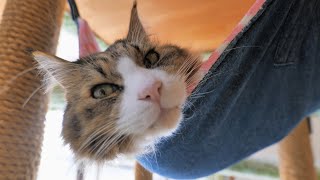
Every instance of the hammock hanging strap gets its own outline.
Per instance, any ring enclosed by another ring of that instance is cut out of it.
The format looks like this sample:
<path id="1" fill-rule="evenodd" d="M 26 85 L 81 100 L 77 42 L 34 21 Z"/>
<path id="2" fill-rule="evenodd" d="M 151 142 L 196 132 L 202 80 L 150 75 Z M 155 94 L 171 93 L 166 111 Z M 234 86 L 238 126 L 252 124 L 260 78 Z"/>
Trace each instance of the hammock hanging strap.
<path id="1" fill-rule="evenodd" d="M 93 53 L 100 52 L 100 49 L 95 38 L 94 34 L 88 24 L 84 19 L 82 19 L 80 15 L 76 4 L 74 0 L 68 0 L 71 12 L 71 14 L 72 18 L 77 25 L 78 30 L 79 46 L 79 56 L 81 57 L 86 56 Z"/>

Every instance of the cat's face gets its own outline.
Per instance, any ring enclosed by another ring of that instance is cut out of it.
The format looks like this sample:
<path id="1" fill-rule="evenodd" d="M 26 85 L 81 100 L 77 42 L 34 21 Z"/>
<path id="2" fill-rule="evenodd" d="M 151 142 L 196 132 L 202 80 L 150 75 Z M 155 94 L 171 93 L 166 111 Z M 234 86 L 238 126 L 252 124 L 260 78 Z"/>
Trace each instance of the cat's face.
<path id="1" fill-rule="evenodd" d="M 124 154 L 141 152 L 145 146 L 150 144 L 157 138 L 169 134 L 176 129 L 182 116 L 181 109 L 187 97 L 187 87 L 197 80 L 200 63 L 200 59 L 186 50 L 173 45 L 158 45 L 150 41 L 139 20 L 135 5 L 132 10 L 129 31 L 127 38 L 116 42 L 109 47 L 106 51 L 81 58 L 75 62 L 69 62 L 53 56 L 37 51 L 33 52 L 33 56 L 38 62 L 41 69 L 45 71 L 48 76 L 52 77 L 65 89 L 67 104 L 64 116 L 62 135 L 65 141 L 79 158 L 87 158 L 100 161 L 114 158 L 120 153 Z"/>

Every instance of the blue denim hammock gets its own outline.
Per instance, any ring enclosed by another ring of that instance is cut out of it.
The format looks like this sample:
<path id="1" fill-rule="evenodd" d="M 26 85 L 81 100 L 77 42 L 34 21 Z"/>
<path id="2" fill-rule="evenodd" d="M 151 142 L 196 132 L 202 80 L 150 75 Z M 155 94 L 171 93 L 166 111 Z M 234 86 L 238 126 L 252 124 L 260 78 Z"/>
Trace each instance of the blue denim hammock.
<path id="1" fill-rule="evenodd" d="M 257 151 L 277 142 L 287 135 L 304 117 L 317 110 L 320 106 L 320 47 L 320 0 L 266 0 L 260 9 L 246 26 L 233 39 L 211 67 L 209 71 L 187 100 L 193 105 L 184 108 L 185 117 L 180 127 L 174 135 L 158 142 L 156 151 L 138 158 L 139 162 L 149 170 L 167 177 L 184 179 L 201 177 L 211 174 L 227 167 L 239 161 Z"/>

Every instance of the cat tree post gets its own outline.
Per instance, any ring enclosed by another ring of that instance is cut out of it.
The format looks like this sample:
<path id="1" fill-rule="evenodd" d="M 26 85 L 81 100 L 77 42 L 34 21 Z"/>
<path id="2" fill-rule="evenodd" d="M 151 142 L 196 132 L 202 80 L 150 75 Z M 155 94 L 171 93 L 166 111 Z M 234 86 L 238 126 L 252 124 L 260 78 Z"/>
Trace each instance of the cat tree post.
<path id="1" fill-rule="evenodd" d="M 315 168 L 313 162 L 313 158 L 310 140 L 309 137 L 309 131 L 308 124 L 307 120 L 303 120 L 285 139 L 281 141 L 279 145 L 280 167 L 280 174 L 281 180 L 316 180 L 316 173 Z"/>
<path id="2" fill-rule="evenodd" d="M 135 168 L 135 180 L 151 180 L 153 179 L 152 174 L 152 173 L 147 170 L 137 162 L 136 161 Z"/>
<path id="3" fill-rule="evenodd" d="M 31 70 L 34 66 L 34 62 L 31 58 L 25 51 L 28 48 L 32 48 L 53 53 L 55 52 L 64 8 L 65 0 L 7 0 L 0 27 L 0 179 L 12 179 L 35 180 L 37 176 L 37 172 L 39 163 L 43 136 L 44 121 L 47 108 L 47 95 L 44 95 L 42 91 L 37 91 L 34 95 L 33 93 L 41 86 L 40 77 L 35 69 Z M 30 101 L 23 105 L 31 95 Z"/>

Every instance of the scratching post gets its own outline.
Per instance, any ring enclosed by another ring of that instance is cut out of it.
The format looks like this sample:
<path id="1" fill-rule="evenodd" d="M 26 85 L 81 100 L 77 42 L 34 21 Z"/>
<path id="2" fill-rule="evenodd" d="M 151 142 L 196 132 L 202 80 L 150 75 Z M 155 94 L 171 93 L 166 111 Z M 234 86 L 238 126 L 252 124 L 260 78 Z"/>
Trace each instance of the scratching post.
<path id="1" fill-rule="evenodd" d="M 40 160 L 45 115 L 47 108 L 47 97 L 40 89 L 41 83 L 37 71 L 33 68 L 35 64 L 31 57 L 24 51 L 28 48 L 31 48 L 48 52 L 55 53 L 63 13 L 65 0 L 7 0 L 0 27 L 0 179 L 15 179 L 32 180 L 36 179 L 38 167 Z"/>
<path id="2" fill-rule="evenodd" d="M 312 151 L 309 136 L 309 131 L 308 124 L 307 120 L 303 120 L 285 139 L 280 142 L 279 152 L 280 160 L 280 174 L 281 180 L 316 180 L 316 172 L 314 167 L 313 160 Z"/>
<path id="3" fill-rule="evenodd" d="M 152 174 L 152 173 L 147 170 L 137 162 L 136 161 L 135 168 L 135 180 L 151 180 L 153 179 Z"/>

